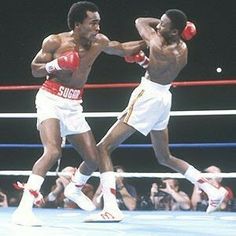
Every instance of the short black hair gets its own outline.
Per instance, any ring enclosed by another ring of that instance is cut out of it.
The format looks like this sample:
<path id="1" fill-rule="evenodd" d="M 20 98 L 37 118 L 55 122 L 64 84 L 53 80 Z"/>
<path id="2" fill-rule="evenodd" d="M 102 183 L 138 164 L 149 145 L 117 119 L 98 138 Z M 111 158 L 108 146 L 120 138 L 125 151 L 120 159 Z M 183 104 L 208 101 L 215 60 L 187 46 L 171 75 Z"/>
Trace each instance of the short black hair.
<path id="1" fill-rule="evenodd" d="M 100 11 L 99 10 L 97 6 L 93 3 L 88 1 L 79 1 L 81 2 L 74 3 L 69 10 L 67 17 L 67 23 L 70 30 L 73 30 L 76 22 L 80 23 L 84 22 L 83 21 L 87 16 L 87 11 L 96 12 Z"/>
<path id="2" fill-rule="evenodd" d="M 179 34 L 181 34 L 185 27 L 187 22 L 187 18 L 186 14 L 182 11 L 178 9 L 170 9 L 165 12 L 165 13 L 167 16 L 171 21 L 172 27 L 173 29 L 177 29 L 179 32 Z"/>

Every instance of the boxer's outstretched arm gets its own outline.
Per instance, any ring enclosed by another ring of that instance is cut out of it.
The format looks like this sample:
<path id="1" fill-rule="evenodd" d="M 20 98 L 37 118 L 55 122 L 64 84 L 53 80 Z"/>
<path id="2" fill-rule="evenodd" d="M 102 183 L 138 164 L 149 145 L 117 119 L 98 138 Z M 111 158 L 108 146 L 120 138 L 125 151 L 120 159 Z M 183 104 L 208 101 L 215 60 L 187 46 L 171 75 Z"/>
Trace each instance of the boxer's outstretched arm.
<path id="1" fill-rule="evenodd" d="M 137 41 L 133 41 L 122 43 L 121 43 L 117 41 L 109 41 L 107 46 L 103 49 L 104 52 L 111 55 L 116 55 L 120 56 L 133 55 L 139 53 L 139 51 L 144 49 L 146 48 L 146 44 L 145 41 L 141 40 Z"/>

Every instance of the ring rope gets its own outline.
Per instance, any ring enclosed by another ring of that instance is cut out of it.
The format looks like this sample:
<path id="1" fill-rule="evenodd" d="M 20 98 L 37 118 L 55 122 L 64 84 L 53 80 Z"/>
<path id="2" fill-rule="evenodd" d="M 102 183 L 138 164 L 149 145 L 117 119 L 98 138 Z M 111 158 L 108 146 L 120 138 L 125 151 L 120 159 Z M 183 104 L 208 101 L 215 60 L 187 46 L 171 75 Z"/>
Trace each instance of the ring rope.
<path id="1" fill-rule="evenodd" d="M 177 87 L 196 86 L 209 86 L 228 85 L 236 85 L 236 81 L 233 77 L 233 79 L 219 80 L 198 81 L 189 81 L 177 82 L 173 82 L 172 85 L 173 87 Z M 93 89 L 112 88 L 131 88 L 135 87 L 139 85 L 139 83 L 113 83 L 109 84 L 86 84 L 83 88 L 89 89 Z M 5 91 L 24 90 L 35 90 L 39 89 L 42 85 L 3 85 L 5 86 L 0 86 L 0 91 Z"/>
<path id="2" fill-rule="evenodd" d="M 172 116 L 206 116 L 225 115 L 236 115 L 236 110 L 198 110 L 194 111 L 171 111 L 170 114 Z M 37 113 L 0 113 L 0 118 L 37 118 Z M 106 117 L 116 117 L 120 115 L 122 113 L 120 112 L 84 112 L 85 117 L 95 117 L 99 118 Z"/>
<path id="3" fill-rule="evenodd" d="M 183 179 L 186 177 L 185 176 L 179 173 L 142 173 L 132 172 L 118 173 L 114 172 L 116 176 L 120 176 L 128 178 L 176 178 Z M 236 172 L 232 172 L 228 173 L 201 173 L 201 176 L 207 178 L 236 178 Z M 12 175 L 15 176 L 28 176 L 33 172 L 31 171 L 22 171 L 10 170 L 6 170 L 4 171 L 0 171 L 0 176 Z M 54 172 L 50 171 L 45 175 L 50 176 L 56 176 L 65 175 L 65 173 L 61 172 Z M 91 175 L 94 177 L 100 177 L 100 173 L 99 172 L 95 172 Z"/>
<path id="4" fill-rule="evenodd" d="M 236 115 L 236 110 L 206 110 L 204 111 L 172 111 L 170 116 L 186 116 L 225 115 Z M 222 80 L 200 81 L 174 82 L 172 84 L 173 87 L 199 86 L 218 85 L 236 85 L 236 80 Z M 168 177 L 173 178 L 185 178 L 182 174 L 176 173 L 120 173 L 116 176 L 130 177 L 134 177 L 141 178 L 139 177 L 160 178 Z M 85 88 L 89 89 L 106 88 L 131 88 L 135 87 L 139 85 L 139 83 L 114 83 L 112 84 L 86 84 Z M 235 147 L 236 143 L 205 143 L 200 144 L 194 143 L 196 144 L 170 144 L 170 146 L 175 147 L 185 146 L 186 147 Z M 0 91 L 25 90 L 35 90 L 39 89 L 42 85 L 16 85 L 12 86 L 6 85 L 8 86 L 0 86 Z M 36 113 L 1 113 L 0 118 L 36 118 Z M 88 112 L 83 114 L 87 117 L 117 117 L 121 112 Z M 218 177 L 227 178 L 236 178 L 236 172 L 231 173 L 202 173 L 202 177 L 214 178 Z M 30 175 L 32 171 L 18 171 L 11 170 L 7 171 L 0 171 L 0 175 Z M 137 147 L 145 147 L 149 148 L 152 145 L 146 144 L 124 144 L 119 146 L 124 148 Z M 46 176 L 53 176 L 64 175 L 60 172 L 48 172 Z M 92 176 L 98 177 L 101 174 L 98 172 L 94 172 Z M 17 145 L 24 145 L 26 144 L 9 144 L 7 145 L 16 145 L 15 147 L 21 147 Z M 2 147 L 7 144 L 1 144 L 0 143 L 0 147 Z M 31 144 L 31 148 L 33 146 L 36 144 Z"/>
<path id="5" fill-rule="evenodd" d="M 234 148 L 236 147 L 236 143 L 235 142 L 232 142 L 228 143 L 181 143 L 169 144 L 169 147 L 172 148 L 218 148 Z M 41 144 L 0 144 L 0 148 L 41 148 L 44 146 Z M 152 144 L 122 144 L 117 147 L 121 148 L 152 148 Z M 65 148 L 71 148 L 74 147 L 70 144 L 66 144 L 62 147 Z"/>

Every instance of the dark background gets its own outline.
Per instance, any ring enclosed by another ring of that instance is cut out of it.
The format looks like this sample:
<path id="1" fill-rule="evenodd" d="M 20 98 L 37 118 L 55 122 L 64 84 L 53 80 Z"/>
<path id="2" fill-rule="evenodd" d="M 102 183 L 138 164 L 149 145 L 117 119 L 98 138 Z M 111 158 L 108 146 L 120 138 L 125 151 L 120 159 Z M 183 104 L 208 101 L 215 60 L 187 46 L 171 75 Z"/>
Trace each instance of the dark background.
<path id="1" fill-rule="evenodd" d="M 111 40 L 126 41 L 140 39 L 133 22 L 137 17 L 144 16 L 160 17 L 168 8 L 178 8 L 184 11 L 192 22 L 196 24 L 198 33 L 195 38 L 187 43 L 189 48 L 189 62 L 185 69 L 181 72 L 176 81 L 235 79 L 235 39 L 235 6 L 234 1 L 227 0 L 223 1 L 208 0 L 204 1 L 190 0 L 147 0 L 143 1 L 131 0 L 99 0 L 94 2 L 99 6 L 102 19 L 101 24 L 101 32 L 108 36 Z M 40 48 L 43 39 L 50 34 L 67 31 L 66 17 L 69 8 L 74 1 L 62 0 L 37 1 L 33 0 L 5 1 L 0 10 L 0 31 L 1 39 L 0 62 L 1 74 L 0 85 L 21 85 L 42 84 L 43 79 L 32 78 L 30 68 L 31 61 Z M 194 117 L 171 117 L 169 127 L 170 143 L 228 142 L 235 142 L 235 116 L 196 116 Z M 172 88 L 173 98 L 172 110 L 194 110 L 235 109 L 235 85 L 230 86 L 188 87 Z M 89 77 L 89 83 L 137 82 L 144 73 L 143 69 L 134 64 L 126 64 L 122 58 L 101 54 L 94 64 Z M 212 164 L 219 166 L 223 172 L 235 171 L 235 148 L 225 148 L 205 149 L 201 148 L 189 149 L 181 148 L 177 149 L 171 149 L 172 153 L 189 162 L 201 170 Z M 102 89 L 100 90 L 85 90 L 83 107 L 85 111 L 121 111 L 126 105 L 132 89 Z M 113 164 L 121 164 L 130 172 L 173 172 L 157 164 L 152 149 L 117 149 L 112 156 Z M 41 143 L 35 125 L 36 119 L 0 119 L 0 143 Z M 42 149 L 0 149 L 0 170 L 30 170 L 33 164 L 41 154 Z M 35 112 L 34 101 L 36 91 L 0 91 L 0 106 L 1 112 Z M 98 142 L 115 120 L 114 118 L 87 118 Z M 66 149 L 62 159 L 61 168 L 67 165 L 78 165 L 82 159 L 72 149 Z M 137 133 L 125 143 L 150 143 L 150 139 Z M 233 186 L 235 182 L 230 179 L 224 179 L 226 184 Z M 6 177 L 1 176 L 0 182 L 2 186 L 6 185 Z M 215 72 L 218 66 L 224 70 L 220 73 Z M 138 186 L 140 180 L 134 180 Z M 147 190 L 140 187 L 141 191 Z"/>

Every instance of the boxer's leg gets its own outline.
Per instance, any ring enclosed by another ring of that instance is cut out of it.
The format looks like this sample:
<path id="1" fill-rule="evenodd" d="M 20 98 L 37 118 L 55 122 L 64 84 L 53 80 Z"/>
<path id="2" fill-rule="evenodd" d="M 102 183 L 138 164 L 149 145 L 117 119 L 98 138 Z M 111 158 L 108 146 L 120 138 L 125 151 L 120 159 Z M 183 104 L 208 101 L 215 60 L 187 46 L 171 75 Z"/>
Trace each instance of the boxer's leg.
<path id="1" fill-rule="evenodd" d="M 190 181 L 194 184 L 196 184 L 208 195 L 209 201 L 209 205 L 207 209 L 207 213 L 213 212 L 213 211 L 217 210 L 227 194 L 227 190 L 222 187 L 218 189 L 211 184 L 205 179 L 200 176 L 202 174 L 198 170 L 184 161 L 171 155 L 168 146 L 169 142 L 168 135 L 168 129 L 158 131 L 151 131 L 151 138 L 153 145 L 154 151 L 159 163 L 172 169 L 182 174 Z"/>
<path id="2" fill-rule="evenodd" d="M 134 128 L 128 125 L 122 121 L 117 121 L 111 128 L 100 142 L 99 141 L 98 147 L 100 160 L 99 167 L 101 174 L 101 179 L 100 177 L 102 187 L 102 191 L 104 202 L 104 207 L 101 213 L 88 217 L 84 222 L 120 222 L 124 217 L 117 204 L 116 197 L 116 184 L 115 177 L 111 160 L 110 156 L 112 151 L 118 147 L 120 143 L 124 141 L 136 131 Z"/>
<path id="3" fill-rule="evenodd" d="M 90 177 L 92 173 L 96 170 L 98 166 L 97 161 L 98 163 L 98 153 L 95 140 L 90 130 L 81 134 L 71 135 L 67 136 L 67 139 L 73 146 L 82 157 L 84 161 L 82 163 L 72 178 L 72 182 L 66 187 L 64 193 L 66 197 L 73 201 L 82 209 L 88 211 L 92 211 L 96 208 L 91 199 L 90 199 L 82 192 L 82 188 Z"/>
<path id="4" fill-rule="evenodd" d="M 41 140 L 43 144 L 44 148 L 44 152 L 40 159 L 35 163 L 33 167 L 31 176 L 29 178 L 25 188 L 24 187 L 24 192 L 19 206 L 13 214 L 12 218 L 12 222 L 16 224 L 22 225 L 33 226 L 39 226 L 42 224 L 34 215 L 32 209 L 36 199 L 34 192 L 39 192 L 45 176 L 47 172 L 56 162 L 61 156 L 61 142 L 60 131 L 59 120 L 55 119 L 49 119 L 42 122 L 39 127 Z"/>

